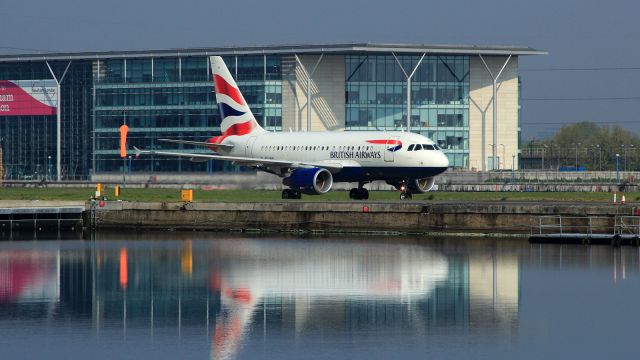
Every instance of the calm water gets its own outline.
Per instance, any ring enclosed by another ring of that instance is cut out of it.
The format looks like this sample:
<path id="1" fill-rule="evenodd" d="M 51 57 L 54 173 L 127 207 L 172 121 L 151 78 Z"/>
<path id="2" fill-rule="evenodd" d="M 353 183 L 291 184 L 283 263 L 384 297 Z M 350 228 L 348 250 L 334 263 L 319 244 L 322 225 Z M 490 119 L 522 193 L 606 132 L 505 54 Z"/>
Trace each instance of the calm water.
<path id="1" fill-rule="evenodd" d="M 309 239 L 242 237 L 218 234 L 186 233 L 129 234 L 100 234 L 97 242 L 63 241 L 0 242 L 0 358 L 5 359 L 60 359 L 79 358 L 102 359 L 278 359 L 507 358 L 590 358 L 635 357 L 638 350 L 637 339 L 640 332 L 640 249 L 607 247 L 531 245 L 521 240 L 374 238 L 317 238 Z"/>

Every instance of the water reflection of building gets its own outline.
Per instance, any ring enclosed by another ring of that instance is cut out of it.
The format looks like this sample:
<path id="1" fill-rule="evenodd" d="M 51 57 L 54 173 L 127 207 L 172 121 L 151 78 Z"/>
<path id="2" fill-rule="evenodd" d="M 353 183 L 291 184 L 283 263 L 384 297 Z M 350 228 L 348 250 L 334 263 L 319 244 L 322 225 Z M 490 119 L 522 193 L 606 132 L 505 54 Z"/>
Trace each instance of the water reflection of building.
<path id="1" fill-rule="evenodd" d="M 411 337 L 426 336 L 429 329 L 444 327 L 465 334 L 470 330 L 487 331 L 510 331 L 517 323 L 519 284 L 518 255 L 444 253 L 427 246 L 375 243 L 307 241 L 230 240 L 209 242 L 99 243 L 93 245 L 43 250 L 49 257 L 37 257 L 34 263 L 59 264 L 56 284 L 60 297 L 41 297 L 38 301 L 58 304 L 66 318 L 90 318 L 95 329 L 148 329 L 150 334 L 156 331 L 174 331 L 177 336 L 189 333 L 211 343 L 211 355 L 215 358 L 231 358 L 255 337 L 268 340 L 272 337 L 296 337 L 320 329 L 336 336 L 354 333 L 387 332 Z M 0 265 L 0 288 L 7 283 L 7 271 Z M 0 300 L 20 305 L 22 298 Z"/>
<path id="2" fill-rule="evenodd" d="M 53 301 L 58 301 L 59 297 L 59 253 L 55 252 L 20 250 L 12 250 L 8 251 L 0 251 L 0 303 L 23 303 Z"/>
<path id="3" fill-rule="evenodd" d="M 514 255 L 482 254 L 484 255 L 470 255 L 468 260 L 470 321 L 471 324 L 485 324 L 489 323 L 498 325 L 513 326 L 517 324 L 520 287 L 520 276 L 518 258 Z"/>

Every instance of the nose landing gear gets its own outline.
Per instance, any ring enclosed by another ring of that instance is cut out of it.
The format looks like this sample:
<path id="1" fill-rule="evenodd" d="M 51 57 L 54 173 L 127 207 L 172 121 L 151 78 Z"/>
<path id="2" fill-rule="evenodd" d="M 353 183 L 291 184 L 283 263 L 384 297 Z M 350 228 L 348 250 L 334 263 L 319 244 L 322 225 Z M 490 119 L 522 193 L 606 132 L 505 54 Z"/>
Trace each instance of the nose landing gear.
<path id="1" fill-rule="evenodd" d="M 412 194 L 409 192 L 401 192 L 400 195 L 400 200 L 407 200 L 412 199 Z"/>
<path id="2" fill-rule="evenodd" d="M 400 191 L 400 200 L 407 200 L 412 199 L 412 195 L 406 182 L 402 181 L 398 187 L 398 188 Z"/>

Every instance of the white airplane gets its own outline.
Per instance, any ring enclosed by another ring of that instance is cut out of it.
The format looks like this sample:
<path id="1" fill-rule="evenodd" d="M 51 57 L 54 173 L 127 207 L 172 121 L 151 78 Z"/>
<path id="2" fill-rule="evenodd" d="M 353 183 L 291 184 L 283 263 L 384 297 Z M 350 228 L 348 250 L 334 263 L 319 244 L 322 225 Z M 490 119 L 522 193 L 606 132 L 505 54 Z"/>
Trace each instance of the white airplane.
<path id="1" fill-rule="evenodd" d="M 215 153 L 209 154 L 175 152 L 135 149 L 137 154 L 147 154 L 182 157 L 189 157 L 193 161 L 222 160 L 231 161 L 236 165 L 248 166 L 280 176 L 289 188 L 282 191 L 282 199 L 300 199 L 302 194 L 317 195 L 329 192 L 334 182 L 358 182 L 358 187 L 350 190 L 350 199 L 368 199 L 369 195 L 364 185 L 372 181 L 383 180 L 400 190 L 400 199 L 410 199 L 412 193 L 425 193 L 433 188 L 436 176 L 446 171 L 449 164 L 447 157 L 433 141 L 424 136 L 409 132 L 393 131 L 303 132 L 269 132 L 260 127 L 221 57 L 213 55 L 210 59 L 217 102 L 222 121 L 221 125 L 222 135 L 213 137 L 204 142 L 168 139 L 158 139 L 161 141 L 207 147 Z"/>

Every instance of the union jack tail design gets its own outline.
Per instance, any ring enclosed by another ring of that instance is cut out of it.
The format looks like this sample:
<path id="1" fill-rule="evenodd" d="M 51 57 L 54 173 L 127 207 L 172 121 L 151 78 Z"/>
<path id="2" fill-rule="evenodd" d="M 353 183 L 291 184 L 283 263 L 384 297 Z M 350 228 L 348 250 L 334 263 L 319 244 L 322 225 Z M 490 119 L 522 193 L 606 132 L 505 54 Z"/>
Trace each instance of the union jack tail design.
<path id="1" fill-rule="evenodd" d="M 220 56 L 211 56 L 210 61 L 215 89 L 217 103 L 220 115 L 222 119 L 221 126 L 222 135 L 211 138 L 207 142 L 220 144 L 226 137 L 234 135 L 240 136 L 252 133 L 265 131 L 257 122 L 223 60 Z"/>

